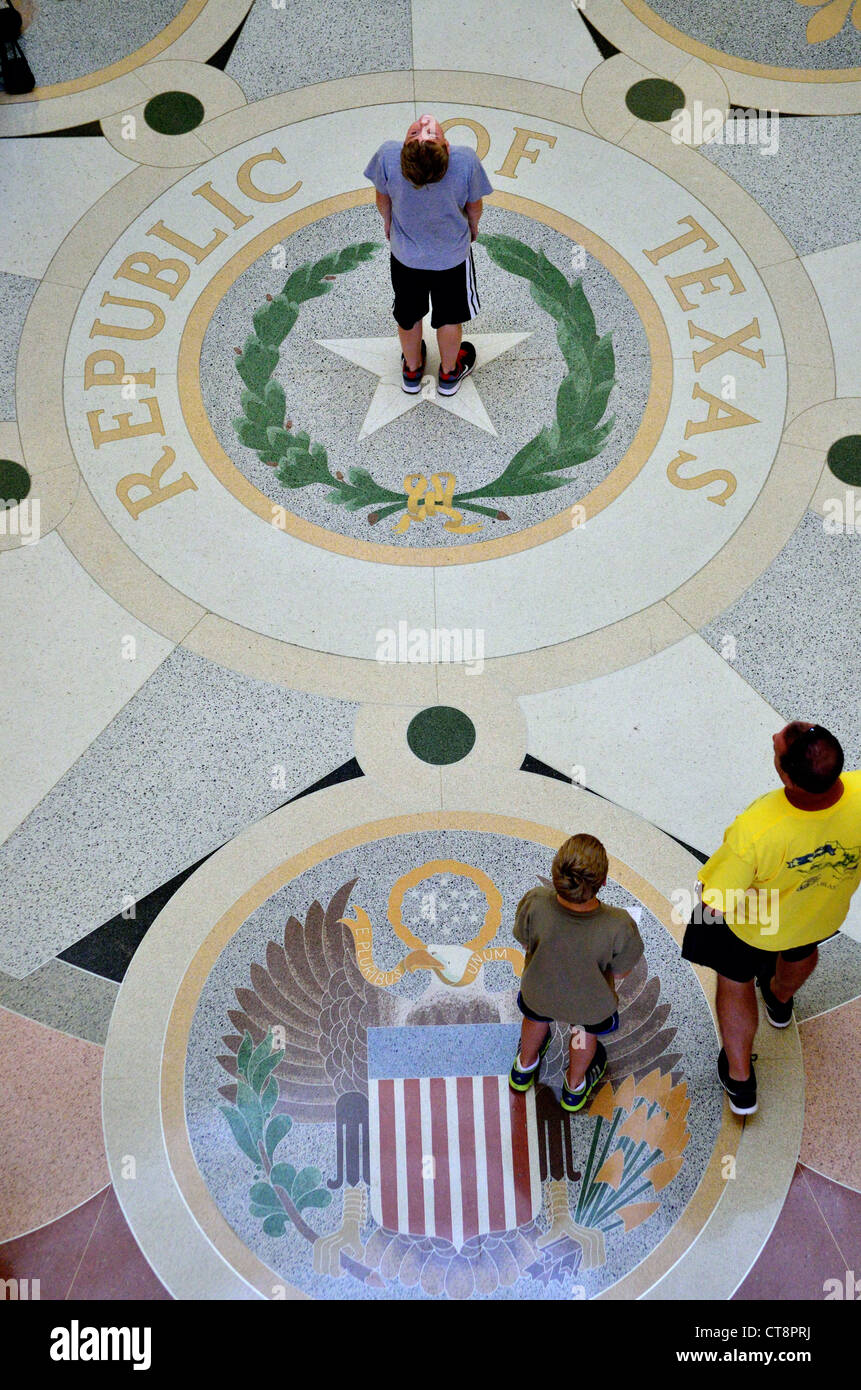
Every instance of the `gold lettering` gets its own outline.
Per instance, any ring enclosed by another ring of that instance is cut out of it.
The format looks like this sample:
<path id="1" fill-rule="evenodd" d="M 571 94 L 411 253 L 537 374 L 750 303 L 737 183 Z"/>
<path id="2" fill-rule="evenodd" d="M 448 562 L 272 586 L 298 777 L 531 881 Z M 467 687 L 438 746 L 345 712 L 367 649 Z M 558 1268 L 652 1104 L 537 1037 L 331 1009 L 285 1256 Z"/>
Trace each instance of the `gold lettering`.
<path id="1" fill-rule="evenodd" d="M 441 128 L 445 134 L 453 127 L 463 126 L 472 130 L 476 137 L 476 153 L 479 160 L 484 160 L 489 150 L 491 141 L 487 129 L 480 123 L 469 118 L 452 118 L 441 123 Z"/>
<path id="2" fill-rule="evenodd" d="M 147 251 L 139 251 L 127 257 L 113 277 L 124 278 L 166 294 L 173 300 L 189 278 L 190 268 L 185 262 L 174 259 L 164 260 Z M 176 273 L 176 280 L 162 279 L 164 271 Z M 147 268 L 146 273 L 134 268 L 142 264 Z"/>
<path id="3" fill-rule="evenodd" d="M 705 391 L 696 383 L 692 391 L 692 398 L 708 401 L 708 414 L 705 420 L 699 422 L 690 420 L 686 424 L 684 435 L 686 439 L 695 434 L 759 423 L 757 419 L 724 400 Z"/>
<path id="4" fill-rule="evenodd" d="M 725 488 L 721 493 L 708 496 L 706 500 L 721 506 L 733 495 L 737 487 L 737 481 L 732 473 L 723 469 L 713 469 L 684 479 L 680 474 L 679 469 L 682 464 L 695 460 L 696 456 L 680 450 L 675 459 L 671 461 L 667 468 L 667 475 L 674 486 L 684 490 L 693 490 L 702 488 L 713 482 L 722 482 Z"/>
<path id="5" fill-rule="evenodd" d="M 271 151 L 259 154 L 245 161 L 237 173 L 236 182 L 241 192 L 254 201 L 266 203 L 273 203 L 282 201 L 294 195 L 301 186 L 301 180 L 296 182 L 292 187 L 285 192 L 279 193 L 270 193 L 259 189 L 251 182 L 251 171 L 261 162 L 273 161 L 284 166 L 286 162 L 283 155 L 276 148 Z"/>
<path id="6" fill-rule="evenodd" d="M 696 337 L 706 338 L 714 346 L 700 351 L 694 351 L 692 355 L 695 368 L 697 372 L 707 363 L 729 351 L 734 351 L 759 363 L 760 367 L 765 367 L 765 355 L 761 349 L 754 350 L 747 348 L 743 345 L 747 338 L 754 336 L 761 337 L 760 330 L 757 317 L 747 325 L 727 337 L 721 337 L 693 324 L 692 320 L 688 321 L 689 335 L 692 339 Z"/>
<path id="7" fill-rule="evenodd" d="M 87 357 L 84 366 L 85 391 L 95 386 L 110 385 L 123 385 L 126 375 L 132 375 L 136 383 L 151 387 L 155 387 L 155 368 L 142 373 L 128 373 L 123 357 L 117 352 L 110 350 L 98 350 Z M 113 371 L 96 371 L 96 365 L 101 362 L 111 363 Z"/>
<path id="8" fill-rule="evenodd" d="M 704 295 L 711 293 L 721 288 L 713 282 L 720 276 L 726 276 L 732 284 L 731 296 L 746 289 L 728 258 L 713 267 L 706 267 L 675 276 L 665 276 L 667 283 L 683 310 L 687 311 L 700 307 L 687 299 L 683 287 L 695 283 L 702 286 Z"/>
<path id="9" fill-rule="evenodd" d="M 213 188 L 209 181 L 193 192 L 193 196 L 201 196 L 231 221 L 235 229 L 239 229 L 252 220 L 251 215 L 244 214 Z"/>
<path id="10" fill-rule="evenodd" d="M 165 315 L 162 309 L 151 302 L 118 297 L 106 292 L 99 303 L 103 307 L 110 304 L 142 309 L 151 315 L 151 325 L 145 329 L 135 329 L 107 324 L 98 319 L 94 323 L 89 334 L 91 338 L 98 335 L 138 339 L 146 339 L 156 336 L 165 324 Z"/>
<path id="11" fill-rule="evenodd" d="M 541 151 L 526 149 L 526 143 L 530 138 L 544 142 L 552 148 L 556 143 L 558 137 L 515 126 L 516 133 L 502 166 L 495 172 L 506 177 L 517 178 L 516 169 L 521 159 L 526 158 L 535 163 Z"/>
<path id="12" fill-rule="evenodd" d="M 214 231 L 211 241 L 202 247 L 169 228 L 160 219 L 147 233 L 171 244 L 199 264 L 226 239 L 227 234 L 222 228 Z"/>
<path id="13" fill-rule="evenodd" d="M 87 417 L 94 445 L 97 449 L 106 443 L 154 433 L 164 435 L 165 433 L 157 397 L 142 398 L 139 405 L 148 407 L 149 420 L 140 424 L 130 425 L 131 413 L 124 413 L 112 417 L 118 424 L 118 429 L 102 430 L 99 424 L 99 417 L 105 412 L 101 410 L 87 411 Z"/>
<path id="14" fill-rule="evenodd" d="M 715 250 L 717 243 L 696 221 L 693 216 L 688 215 L 678 220 L 678 225 L 688 225 L 691 230 L 686 234 L 680 236 L 650 251 L 644 250 L 643 254 L 654 264 L 666 257 L 689 245 L 702 241 L 706 251 Z"/>
<path id="15" fill-rule="evenodd" d="M 160 485 L 163 474 L 175 461 L 175 451 L 165 445 L 161 457 L 150 475 L 143 473 L 132 473 L 121 479 L 116 488 L 116 494 L 133 519 L 137 520 L 141 512 L 164 501 L 173 496 L 188 489 L 197 490 L 197 486 L 188 474 L 184 473 L 174 482 L 164 487 Z M 130 496 L 131 488 L 143 485 L 150 493 L 137 501 L 132 500 Z"/>

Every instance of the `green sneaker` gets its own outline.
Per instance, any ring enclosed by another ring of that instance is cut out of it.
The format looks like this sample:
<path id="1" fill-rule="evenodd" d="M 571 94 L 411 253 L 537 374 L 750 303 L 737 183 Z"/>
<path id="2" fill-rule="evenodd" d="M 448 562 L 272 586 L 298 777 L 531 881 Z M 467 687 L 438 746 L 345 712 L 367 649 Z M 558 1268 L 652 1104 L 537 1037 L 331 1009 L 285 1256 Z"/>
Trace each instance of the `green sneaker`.
<path id="1" fill-rule="evenodd" d="M 509 1073 L 509 1084 L 512 1089 L 518 1092 L 525 1092 L 531 1087 L 539 1075 L 542 1061 L 550 1045 L 553 1028 L 549 1028 L 547 1035 L 539 1051 L 536 1064 L 528 1070 L 521 1070 L 517 1065 L 519 1059 L 519 1048 Z"/>
<path id="2" fill-rule="evenodd" d="M 563 1109 L 570 1112 L 576 1112 L 582 1109 L 606 1071 L 607 1063 L 607 1054 L 602 1044 L 598 1041 L 595 1054 L 587 1070 L 582 1089 L 575 1091 L 569 1090 L 564 1076 L 562 1086 L 560 1102 Z"/>

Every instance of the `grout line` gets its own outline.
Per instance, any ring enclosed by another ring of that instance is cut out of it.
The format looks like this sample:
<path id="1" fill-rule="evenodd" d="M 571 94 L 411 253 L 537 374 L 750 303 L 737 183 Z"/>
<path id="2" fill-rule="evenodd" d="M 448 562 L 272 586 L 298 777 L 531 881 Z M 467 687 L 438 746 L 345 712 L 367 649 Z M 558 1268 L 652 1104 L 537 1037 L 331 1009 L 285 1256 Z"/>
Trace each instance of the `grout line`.
<path id="1" fill-rule="evenodd" d="M 90 1246 L 103 1210 L 111 1186 L 110 1182 L 104 1190 L 103 1200 L 96 1215 L 94 1223 L 87 1241 L 65 1295 L 63 1300 L 69 1300 L 75 1282 L 84 1259 Z"/>
<path id="2" fill-rule="evenodd" d="M 820 1206 L 812 1187 L 808 1181 L 804 1169 L 804 1165 L 799 1163 L 802 1179 L 809 1194 L 822 1220 L 842 1259 L 847 1270 L 851 1267 L 850 1262 L 843 1253 L 836 1236 Z"/>
<path id="3" fill-rule="evenodd" d="M 800 1157 L 798 1161 L 800 1166 L 814 1172 L 819 1176 L 850 1192 L 856 1193 L 861 1197 L 861 1188 L 856 1187 L 849 1183 L 835 1177 L 815 1167 L 811 1162 L 804 1161 Z"/>

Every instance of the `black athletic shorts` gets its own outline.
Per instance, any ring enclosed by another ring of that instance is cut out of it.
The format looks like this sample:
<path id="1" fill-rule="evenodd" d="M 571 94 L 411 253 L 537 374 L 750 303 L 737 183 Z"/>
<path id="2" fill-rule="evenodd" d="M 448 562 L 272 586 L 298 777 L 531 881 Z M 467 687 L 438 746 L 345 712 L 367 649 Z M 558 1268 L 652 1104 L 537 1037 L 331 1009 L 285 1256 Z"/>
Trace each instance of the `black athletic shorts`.
<path id="1" fill-rule="evenodd" d="M 471 248 L 464 262 L 444 270 L 428 270 L 408 267 L 391 255 L 391 278 L 394 291 L 393 315 L 400 328 L 410 329 L 427 314 L 430 300 L 432 304 L 431 328 L 436 329 L 443 325 L 466 322 L 479 312 L 480 306 Z"/>
<path id="2" fill-rule="evenodd" d="M 807 958 L 817 949 L 818 941 L 780 952 L 770 951 L 752 946 L 738 937 L 721 918 L 713 924 L 692 920 L 687 924 L 681 951 L 682 957 L 691 962 L 713 969 L 716 973 L 738 983 L 747 983 L 756 977 L 769 983 L 774 974 L 778 955 L 789 961 L 797 961 Z"/>
<path id="3" fill-rule="evenodd" d="M 616 1031 L 618 1027 L 618 1013 L 614 1011 L 614 1014 L 598 1023 L 590 1025 L 581 1025 L 586 1033 L 597 1036 L 601 1036 Z M 555 1019 L 540 1015 L 530 1009 L 523 999 L 522 995 L 519 991 L 517 1002 L 521 1013 L 531 1021 L 553 1023 Z"/>

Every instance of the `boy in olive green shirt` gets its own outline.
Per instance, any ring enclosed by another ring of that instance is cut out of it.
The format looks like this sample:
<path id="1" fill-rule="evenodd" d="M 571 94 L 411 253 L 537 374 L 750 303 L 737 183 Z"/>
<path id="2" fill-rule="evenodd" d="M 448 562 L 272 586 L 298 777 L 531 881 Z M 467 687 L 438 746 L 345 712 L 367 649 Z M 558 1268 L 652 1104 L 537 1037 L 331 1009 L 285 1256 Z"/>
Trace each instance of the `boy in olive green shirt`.
<path id="1" fill-rule="evenodd" d="M 552 866 L 553 888 L 532 888 L 518 904 L 513 935 L 527 949 L 518 1002 L 523 1018 L 520 1048 L 508 1078 L 512 1090 L 525 1091 L 533 1084 L 550 1040 L 550 1024 L 555 1020 L 572 1024 L 568 1071 L 562 1086 L 561 1105 L 570 1112 L 582 1109 L 606 1069 L 607 1054 L 598 1039 L 619 1027 L 614 979 L 627 975 L 643 954 L 643 945 L 635 922 L 627 911 L 600 903 L 597 893 L 607 880 L 608 860 L 603 845 L 593 836 L 582 834 L 569 838 L 558 851 Z"/>

